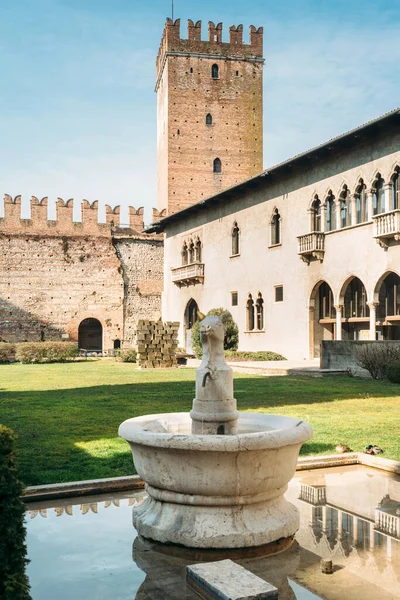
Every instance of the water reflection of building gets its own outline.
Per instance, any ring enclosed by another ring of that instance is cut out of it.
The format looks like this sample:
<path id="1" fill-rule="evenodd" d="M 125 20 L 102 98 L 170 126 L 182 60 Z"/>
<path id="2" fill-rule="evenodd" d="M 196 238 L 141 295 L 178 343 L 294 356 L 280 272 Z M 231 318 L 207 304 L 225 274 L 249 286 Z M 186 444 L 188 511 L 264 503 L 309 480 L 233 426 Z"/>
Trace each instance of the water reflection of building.
<path id="1" fill-rule="evenodd" d="M 300 544 L 324 558 L 332 558 L 336 564 L 343 565 L 346 569 L 400 597 L 400 481 L 378 472 L 372 475 L 355 471 L 347 476 L 335 472 L 314 477 L 310 475 L 300 479 L 297 504 L 302 515 L 302 525 L 297 538 Z M 390 488 L 390 492 L 382 496 L 382 492 Z"/>
<path id="2" fill-rule="evenodd" d="M 34 506 L 34 502 L 30 504 L 27 511 L 29 515 L 30 519 L 32 519 L 39 515 L 44 518 L 47 518 L 48 514 L 47 510 L 54 510 L 57 517 L 64 515 L 73 516 L 73 509 L 79 505 L 77 504 L 68 504 L 70 505 L 61 504 L 55 507 L 53 502 L 50 502 L 48 507 L 43 507 L 43 503 L 41 503 L 41 508 L 35 509 L 30 507 Z M 99 506 L 103 505 L 105 509 L 111 506 L 119 507 L 121 506 L 121 498 L 114 498 L 116 499 L 111 499 L 100 502 L 88 502 L 79 504 L 80 511 L 83 516 L 91 512 L 97 515 Z M 140 497 L 130 497 L 122 500 L 122 502 L 132 507 L 134 504 L 142 501 L 143 497 L 139 496 Z"/>

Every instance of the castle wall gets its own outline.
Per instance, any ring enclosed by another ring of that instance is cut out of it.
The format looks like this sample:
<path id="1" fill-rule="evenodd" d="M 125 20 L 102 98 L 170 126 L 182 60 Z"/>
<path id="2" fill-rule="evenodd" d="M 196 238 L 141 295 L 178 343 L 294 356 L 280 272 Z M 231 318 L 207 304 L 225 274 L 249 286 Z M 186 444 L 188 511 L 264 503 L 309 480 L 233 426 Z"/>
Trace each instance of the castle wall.
<path id="1" fill-rule="evenodd" d="M 106 223 L 98 223 L 98 203 L 81 202 L 81 222 L 73 222 L 73 201 L 58 200 L 56 220 L 47 220 L 47 198 L 40 201 L 33 197 L 30 204 L 30 219 L 21 219 L 21 197 L 12 198 L 6 194 L 4 201 L 4 217 L 0 219 L 0 340 L 12 342 L 68 339 L 78 341 L 79 324 L 86 318 L 99 319 L 103 330 L 103 351 L 113 350 L 115 340 L 120 340 L 122 345 L 130 346 L 131 332 L 138 319 L 159 319 L 161 312 L 163 242 L 160 237 L 143 234 L 143 209 L 129 208 L 129 227 L 120 227 L 120 208 L 105 207 Z M 128 337 L 124 340 L 124 330 Z"/>
<path id="2" fill-rule="evenodd" d="M 178 211 L 255 175 L 262 171 L 262 134 L 262 29 L 250 28 L 250 44 L 243 44 L 243 26 L 230 28 L 230 43 L 222 43 L 222 24 L 209 23 L 209 41 L 201 41 L 201 22 L 194 24 L 189 20 L 188 39 L 180 39 L 180 22 L 167 21 L 157 61 L 158 125 L 158 144 L 159 210 L 167 209 L 168 214 Z M 221 160 L 221 172 L 214 172 L 214 159 Z M 212 65 L 218 65 L 218 77 L 212 77 Z M 212 122 L 206 123 L 206 115 L 211 115 Z"/>

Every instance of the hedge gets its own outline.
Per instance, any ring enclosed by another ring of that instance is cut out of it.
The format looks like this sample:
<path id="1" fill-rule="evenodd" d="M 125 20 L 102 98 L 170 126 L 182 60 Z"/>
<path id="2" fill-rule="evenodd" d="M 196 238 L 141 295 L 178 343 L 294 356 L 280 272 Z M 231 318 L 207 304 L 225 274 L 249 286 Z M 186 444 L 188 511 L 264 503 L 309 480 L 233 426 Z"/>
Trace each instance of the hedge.
<path id="1" fill-rule="evenodd" d="M 15 361 L 15 357 L 16 345 L 11 343 L 1 342 L 0 343 L 0 363 L 8 363 L 13 362 Z"/>
<path id="2" fill-rule="evenodd" d="M 73 342 L 50 342 L 25 342 L 16 344 L 15 360 L 18 362 L 27 363 L 40 363 L 63 362 L 73 359 L 78 356 L 78 345 Z"/>
<path id="3" fill-rule="evenodd" d="M 26 532 L 24 523 L 25 507 L 20 497 L 24 488 L 18 478 L 13 451 L 14 441 L 18 438 L 15 434 L 4 426 L 0 424 L 0 599 L 5 600 L 31 600 L 29 581 L 25 571 L 28 560 L 26 556 L 27 551 L 25 542 Z"/>

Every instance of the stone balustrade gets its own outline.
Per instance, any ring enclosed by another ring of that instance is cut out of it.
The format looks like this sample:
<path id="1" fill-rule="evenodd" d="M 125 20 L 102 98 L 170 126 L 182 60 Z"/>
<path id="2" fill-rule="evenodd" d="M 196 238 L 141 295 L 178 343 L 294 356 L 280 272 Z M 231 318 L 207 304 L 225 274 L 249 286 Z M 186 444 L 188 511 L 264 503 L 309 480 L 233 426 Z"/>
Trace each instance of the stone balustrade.
<path id="1" fill-rule="evenodd" d="M 193 285 L 204 282 L 204 263 L 193 263 L 192 264 L 186 265 L 176 268 L 171 268 L 172 276 L 172 281 L 180 287 L 184 286 Z"/>
<path id="2" fill-rule="evenodd" d="M 298 237 L 298 253 L 302 259 L 309 263 L 312 258 L 315 258 L 321 261 L 323 260 L 325 249 L 325 233 L 321 232 L 313 232 Z"/>
<path id="3" fill-rule="evenodd" d="M 374 236 L 381 245 L 387 248 L 387 244 L 383 241 L 392 238 L 396 240 L 400 240 L 400 209 L 396 209 L 389 212 L 386 212 L 372 217 L 374 225 Z"/>

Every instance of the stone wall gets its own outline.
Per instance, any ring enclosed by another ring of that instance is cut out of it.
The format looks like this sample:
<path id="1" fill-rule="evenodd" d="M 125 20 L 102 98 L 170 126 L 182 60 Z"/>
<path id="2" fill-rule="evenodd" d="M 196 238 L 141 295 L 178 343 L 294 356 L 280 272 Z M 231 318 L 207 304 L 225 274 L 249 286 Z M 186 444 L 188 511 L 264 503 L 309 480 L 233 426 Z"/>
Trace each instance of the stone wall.
<path id="1" fill-rule="evenodd" d="M 79 323 L 84 319 L 90 317 L 98 319 L 103 327 L 103 349 L 108 350 L 113 348 L 113 340 L 123 338 L 123 310 L 124 290 L 121 266 L 116 254 L 110 237 L 80 237 L 5 235 L 0 233 L 0 339 L 11 342 L 56 340 L 67 334 L 71 340 L 77 340 Z"/>
<path id="2" fill-rule="evenodd" d="M 391 345 L 400 346 L 400 341 L 325 341 L 327 340 L 321 342 L 321 368 L 326 369 L 330 369 L 345 370 L 349 369 L 361 374 L 369 375 L 368 371 L 362 368 L 358 365 L 356 356 L 358 347 L 359 348 L 366 345 Z"/>
<path id="3" fill-rule="evenodd" d="M 114 237 L 114 245 L 123 270 L 124 288 L 124 347 L 131 347 L 135 342 L 135 334 L 137 321 L 141 319 L 156 321 L 161 318 L 161 297 L 163 286 L 163 239 L 157 236 L 125 237 L 121 235 Z"/>
<path id="4" fill-rule="evenodd" d="M 136 334 L 139 366 L 143 368 L 166 368 L 176 366 L 176 353 L 178 345 L 178 337 L 179 323 L 175 322 L 168 322 L 164 323 L 161 321 L 139 320 L 137 324 Z"/>

